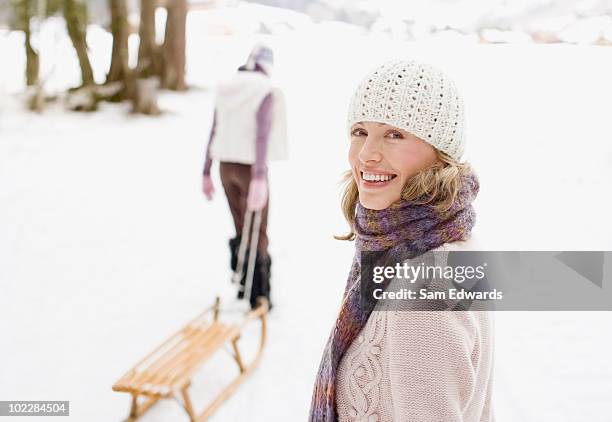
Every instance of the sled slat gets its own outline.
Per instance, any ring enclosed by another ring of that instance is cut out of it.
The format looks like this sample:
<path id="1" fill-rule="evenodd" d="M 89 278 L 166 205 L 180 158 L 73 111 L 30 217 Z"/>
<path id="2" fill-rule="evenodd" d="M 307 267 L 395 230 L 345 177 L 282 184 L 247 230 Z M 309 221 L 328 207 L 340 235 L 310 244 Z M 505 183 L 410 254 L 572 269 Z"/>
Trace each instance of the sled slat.
<path id="1" fill-rule="evenodd" d="M 184 335 L 183 339 L 177 344 L 176 348 L 171 351 L 161 359 L 157 361 L 150 367 L 144 370 L 141 375 L 137 380 L 133 380 L 133 386 L 137 388 L 149 385 L 154 386 L 158 384 L 158 379 L 163 378 L 166 373 L 177 365 L 179 365 L 194 348 L 198 348 L 201 344 L 205 343 L 223 329 L 221 324 L 216 323 L 204 330 L 193 330 Z"/>
<path id="2" fill-rule="evenodd" d="M 208 357 L 219 348 L 223 346 L 224 342 L 227 341 L 226 334 L 228 331 L 227 327 L 217 323 L 216 325 L 194 341 L 184 352 L 168 365 L 160 369 L 157 373 L 153 382 L 165 385 L 167 379 L 172 377 L 175 373 L 187 373 L 204 358 L 203 354 L 207 352 Z"/>

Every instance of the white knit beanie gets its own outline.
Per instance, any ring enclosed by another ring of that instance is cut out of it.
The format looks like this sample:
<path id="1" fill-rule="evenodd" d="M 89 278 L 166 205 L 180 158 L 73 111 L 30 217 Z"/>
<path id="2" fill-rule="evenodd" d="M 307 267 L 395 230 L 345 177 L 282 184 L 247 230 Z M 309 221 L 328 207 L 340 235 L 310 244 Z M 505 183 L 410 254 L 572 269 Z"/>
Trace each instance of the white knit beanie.
<path id="1" fill-rule="evenodd" d="M 348 118 L 348 129 L 357 122 L 369 121 L 383 123 L 408 131 L 457 160 L 461 158 L 465 147 L 464 134 L 464 108 L 463 101 L 453 81 L 440 70 L 430 65 L 410 60 L 394 60 L 385 63 L 370 72 L 359 85 L 350 102 Z"/>

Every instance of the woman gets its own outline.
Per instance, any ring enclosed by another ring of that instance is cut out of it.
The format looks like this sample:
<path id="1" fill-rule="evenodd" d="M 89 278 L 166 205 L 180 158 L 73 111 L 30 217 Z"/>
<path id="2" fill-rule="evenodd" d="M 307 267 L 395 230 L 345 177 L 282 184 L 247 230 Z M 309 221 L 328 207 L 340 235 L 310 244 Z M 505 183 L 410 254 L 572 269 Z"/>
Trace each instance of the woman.
<path id="1" fill-rule="evenodd" d="M 360 303 L 361 252 L 408 249 L 418 255 L 430 251 L 472 249 L 471 231 L 476 219 L 472 203 L 479 190 L 478 180 L 468 164 L 459 162 L 464 150 L 464 117 L 463 102 L 454 83 L 441 71 L 431 66 L 413 61 L 396 60 L 381 65 L 366 76 L 353 94 L 348 119 L 350 142 L 348 182 L 341 205 L 352 232 L 340 239 L 356 240 L 356 251 L 339 314 L 325 349 L 315 383 L 310 414 L 310 421 L 344 421 L 477 422 L 494 420 L 491 400 L 493 368 L 493 327 L 491 312 L 463 311 L 389 311 L 368 309 Z"/>

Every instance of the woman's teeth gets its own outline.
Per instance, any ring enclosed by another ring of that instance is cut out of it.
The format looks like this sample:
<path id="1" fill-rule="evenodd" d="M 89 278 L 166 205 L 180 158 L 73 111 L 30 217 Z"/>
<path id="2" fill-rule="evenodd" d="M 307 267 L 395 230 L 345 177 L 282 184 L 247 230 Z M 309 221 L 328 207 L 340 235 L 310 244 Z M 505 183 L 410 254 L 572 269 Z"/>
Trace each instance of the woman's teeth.
<path id="1" fill-rule="evenodd" d="M 362 172 L 362 179 L 367 181 L 374 182 L 383 182 L 388 181 L 396 177 L 396 175 L 385 175 Z"/>

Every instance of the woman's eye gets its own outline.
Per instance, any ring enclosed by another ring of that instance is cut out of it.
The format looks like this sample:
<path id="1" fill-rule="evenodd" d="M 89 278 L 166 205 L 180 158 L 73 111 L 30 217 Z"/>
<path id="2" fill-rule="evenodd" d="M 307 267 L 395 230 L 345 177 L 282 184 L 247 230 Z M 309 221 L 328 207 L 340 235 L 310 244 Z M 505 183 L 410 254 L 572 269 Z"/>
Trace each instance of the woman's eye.
<path id="1" fill-rule="evenodd" d="M 390 132 L 389 132 L 388 136 L 389 136 L 393 139 L 402 139 L 403 137 L 403 136 L 400 132 L 394 131 Z"/>
<path id="2" fill-rule="evenodd" d="M 361 136 L 365 134 L 365 131 L 363 129 L 357 128 L 358 129 L 354 129 L 351 134 L 353 136 Z"/>

